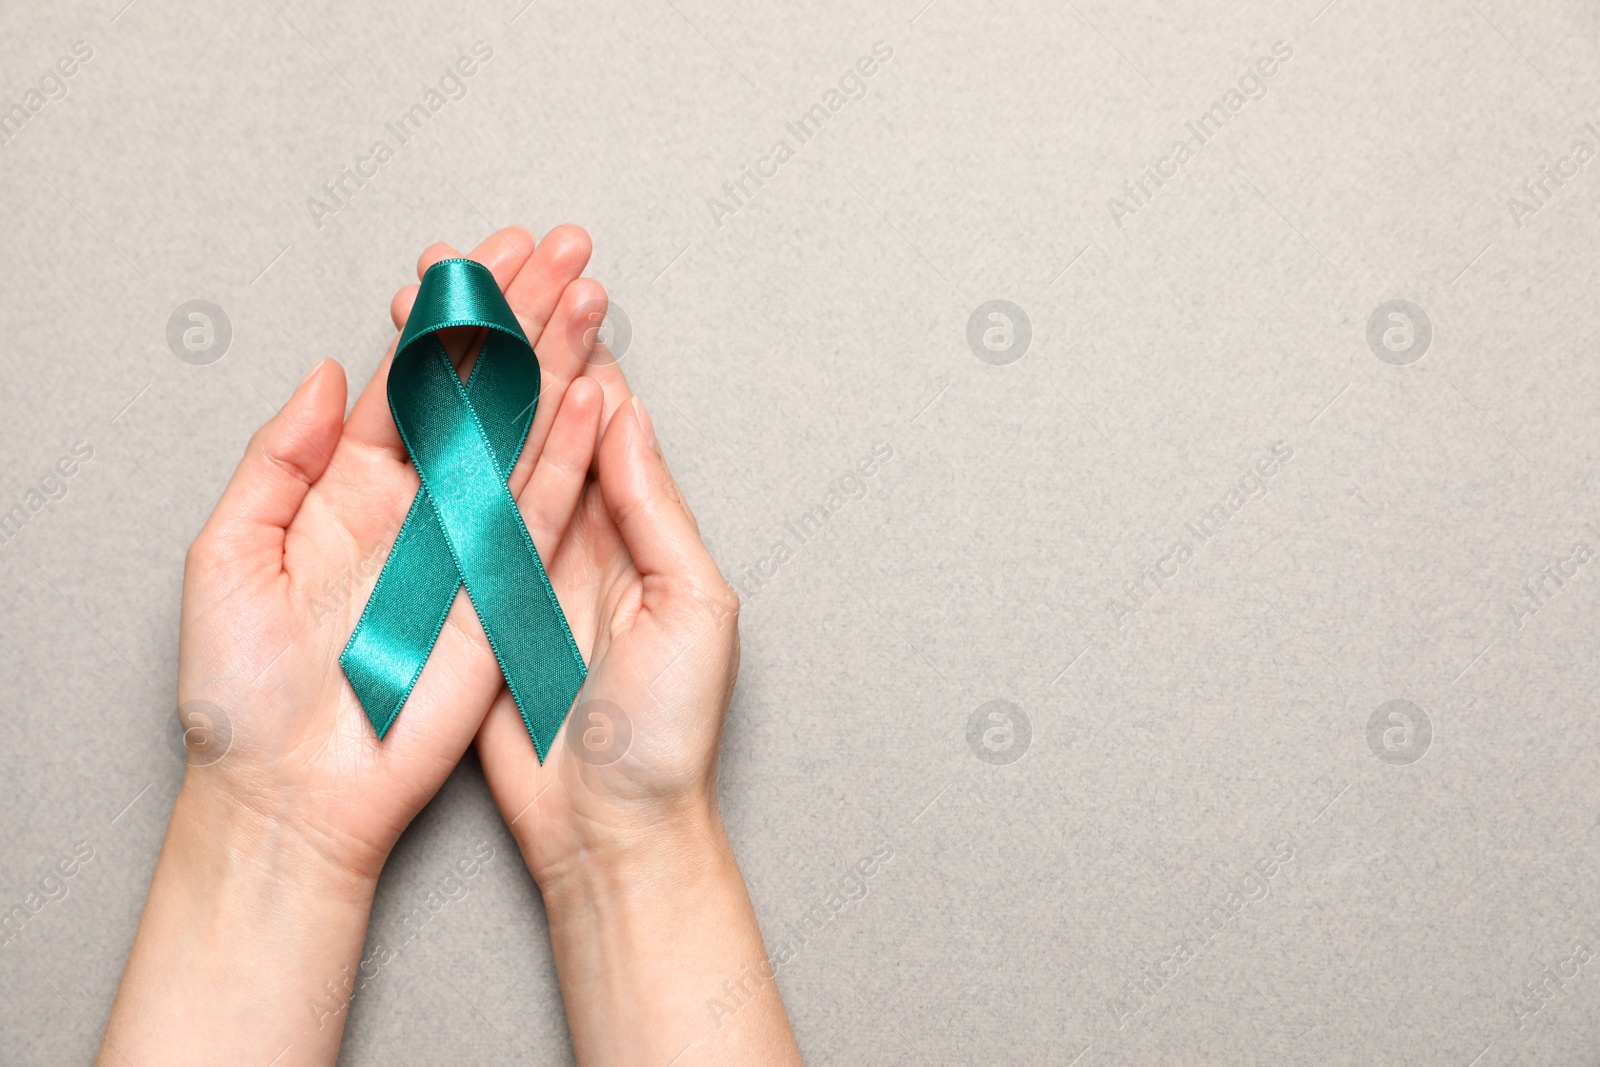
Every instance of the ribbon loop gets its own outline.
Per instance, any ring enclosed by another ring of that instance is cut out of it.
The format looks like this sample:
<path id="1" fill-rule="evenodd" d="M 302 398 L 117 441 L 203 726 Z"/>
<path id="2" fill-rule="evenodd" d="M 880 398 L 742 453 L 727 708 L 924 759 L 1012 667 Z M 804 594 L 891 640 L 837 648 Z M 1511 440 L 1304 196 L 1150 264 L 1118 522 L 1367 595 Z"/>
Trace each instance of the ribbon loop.
<path id="1" fill-rule="evenodd" d="M 458 588 L 464 584 L 541 760 L 545 758 L 587 672 L 539 556 L 506 483 L 531 426 L 539 397 L 540 375 L 537 357 L 488 268 L 468 259 L 437 262 L 425 275 L 393 360 L 387 384 L 392 414 L 422 483 L 361 618 L 341 656 L 340 665 L 380 738 L 386 734 L 413 688 L 441 630 Z M 464 385 L 436 333 L 460 325 L 488 329 L 473 371 Z"/>

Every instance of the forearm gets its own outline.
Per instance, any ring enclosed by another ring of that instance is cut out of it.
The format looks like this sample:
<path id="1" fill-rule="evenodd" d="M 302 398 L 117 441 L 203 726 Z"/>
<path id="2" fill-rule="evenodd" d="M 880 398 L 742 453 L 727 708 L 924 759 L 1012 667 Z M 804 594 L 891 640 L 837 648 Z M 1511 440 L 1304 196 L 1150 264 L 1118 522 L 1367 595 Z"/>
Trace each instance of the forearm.
<path id="1" fill-rule="evenodd" d="M 664 831 L 648 845 L 621 858 L 599 860 L 570 872 L 543 888 L 554 951 L 574 1049 L 579 1063 L 599 1065 L 800 1064 L 800 1058 L 763 944 L 753 908 L 722 828 L 714 818 Z"/>
<path id="2" fill-rule="evenodd" d="M 334 1063 L 347 1014 L 348 988 L 364 939 L 374 887 L 337 870 L 299 833 L 189 781 L 180 792 L 98 1059 L 100 1065 L 254 1063 L 285 1067 Z"/>

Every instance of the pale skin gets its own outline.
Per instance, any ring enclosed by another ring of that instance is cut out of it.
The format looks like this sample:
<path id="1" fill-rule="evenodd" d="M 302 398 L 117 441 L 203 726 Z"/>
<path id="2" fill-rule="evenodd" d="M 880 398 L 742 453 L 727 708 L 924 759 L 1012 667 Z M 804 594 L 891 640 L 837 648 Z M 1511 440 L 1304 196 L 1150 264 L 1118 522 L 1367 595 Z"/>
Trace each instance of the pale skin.
<path id="1" fill-rule="evenodd" d="M 190 761 L 100 1051 L 99 1064 L 333 1064 L 348 1012 L 318 1013 L 307 1005 L 358 968 L 376 881 L 394 844 L 474 742 L 493 796 L 544 899 L 573 1048 L 580 1064 L 798 1064 L 801 1060 L 774 980 L 750 977 L 770 973 L 754 912 L 717 810 L 717 749 L 738 663 L 737 600 L 708 553 L 658 447 L 648 414 L 587 327 L 607 299 L 599 283 L 581 277 L 591 246 L 583 230 L 563 225 L 538 241 L 517 226 L 495 233 L 470 255 L 492 271 L 540 357 L 543 387 L 528 441 L 508 482 L 591 673 L 575 710 L 541 766 L 467 596 L 460 592 L 424 671 L 385 740 L 379 741 L 339 669 L 338 656 L 370 593 L 371 578 L 332 602 L 325 592 L 383 557 L 419 485 L 386 403 L 387 356 L 346 417 L 345 372 L 331 360 L 314 367 L 281 410 L 259 430 L 186 560 L 180 639 L 178 702 L 203 700 L 223 710 L 233 734 L 221 759 Z M 720 1015 L 708 1009 L 730 979 L 742 984 L 738 1011 Z M 390 306 L 397 329 L 408 315 L 417 287 L 407 286 Z M 474 355 L 471 337 L 446 343 L 465 369 Z M 418 274 L 455 251 L 436 244 L 420 257 Z M 620 751 L 618 717 L 631 738 Z"/>

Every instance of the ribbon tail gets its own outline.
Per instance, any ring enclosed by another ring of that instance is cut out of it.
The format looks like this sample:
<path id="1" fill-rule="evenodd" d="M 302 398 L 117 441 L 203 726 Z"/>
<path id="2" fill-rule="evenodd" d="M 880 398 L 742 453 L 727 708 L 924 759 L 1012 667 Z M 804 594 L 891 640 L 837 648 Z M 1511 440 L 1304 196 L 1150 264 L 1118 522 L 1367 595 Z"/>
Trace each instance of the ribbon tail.
<path id="1" fill-rule="evenodd" d="M 441 631 L 461 583 L 441 526 L 424 489 L 420 489 L 383 567 L 361 617 L 338 661 L 380 740 L 386 735 L 415 685 Z"/>

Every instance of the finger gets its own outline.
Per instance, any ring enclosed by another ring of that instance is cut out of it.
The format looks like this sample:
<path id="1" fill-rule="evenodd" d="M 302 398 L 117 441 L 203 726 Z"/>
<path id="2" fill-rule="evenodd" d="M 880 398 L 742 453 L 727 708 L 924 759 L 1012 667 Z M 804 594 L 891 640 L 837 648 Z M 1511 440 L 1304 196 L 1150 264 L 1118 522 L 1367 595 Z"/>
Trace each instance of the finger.
<path id="1" fill-rule="evenodd" d="M 398 338 L 397 336 L 356 401 L 344 426 L 345 439 L 369 448 L 382 450 L 401 463 L 408 462 L 409 456 L 392 417 L 387 398 L 387 381 Z"/>
<path id="2" fill-rule="evenodd" d="M 493 233 L 478 245 L 468 257 L 490 269 L 503 292 L 512 281 L 536 248 L 531 234 L 522 226 L 510 226 Z M 434 264 L 445 259 L 456 258 L 460 255 L 450 245 L 440 242 L 430 246 L 420 255 L 417 266 L 417 276 L 419 281 Z"/>
<path id="3" fill-rule="evenodd" d="M 605 399 L 601 427 L 602 434 L 613 416 L 633 395 L 623 372 L 615 359 L 605 345 L 595 342 L 586 361 L 585 374 L 601 386 Z"/>
<path id="4" fill-rule="evenodd" d="M 622 373 L 603 346 L 598 345 L 598 335 L 609 308 L 609 298 L 603 286 L 593 279 L 579 278 L 568 285 L 542 334 L 537 348 L 542 367 L 567 382 L 584 374 L 601 386 L 604 397 L 602 431 L 616 410 L 631 398 L 632 394 Z"/>
<path id="5" fill-rule="evenodd" d="M 568 382 L 582 374 L 593 351 L 599 325 L 609 304 L 605 288 L 594 279 L 580 277 L 572 280 L 565 286 L 535 342 L 542 373 L 553 375 Z"/>
<path id="6" fill-rule="evenodd" d="M 548 561 L 554 556 L 576 509 L 596 450 L 602 395 L 595 383 L 580 380 L 567 390 L 547 440 L 526 483 L 512 490 L 531 536 L 542 558 Z"/>
<path id="7" fill-rule="evenodd" d="M 420 287 L 419 285 L 413 284 L 402 287 L 391 300 L 391 319 L 396 330 L 401 330 L 408 318 Z"/>
<path id="8" fill-rule="evenodd" d="M 614 413 L 633 396 L 622 372 L 606 347 L 598 342 L 599 334 L 609 310 L 609 298 L 603 286 L 593 279 L 578 278 L 568 285 L 535 346 L 543 369 L 569 382 L 584 374 L 600 385 L 605 398 L 601 426 L 602 433 Z"/>
<path id="9" fill-rule="evenodd" d="M 601 385 L 605 398 L 601 426 L 602 433 L 615 411 L 632 397 L 624 375 L 604 346 L 597 345 L 597 336 L 608 310 L 608 297 L 600 283 L 579 277 L 593 251 L 588 234 L 577 226 L 563 225 L 549 232 L 507 295 L 526 326 L 540 326 L 536 348 L 544 372 L 566 383 L 585 373 Z M 556 282 L 566 285 L 547 321 L 541 321 L 538 315 Z M 546 259 L 555 266 L 545 268 Z"/>
<path id="10" fill-rule="evenodd" d="M 575 356 L 565 338 L 566 319 L 552 331 L 552 317 L 567 300 L 568 291 L 579 285 L 571 300 L 604 295 L 597 283 L 578 279 L 587 263 L 592 245 L 586 232 L 575 225 L 561 225 L 546 234 L 505 292 L 507 301 L 534 345 L 540 368 L 540 397 L 530 432 L 512 474 L 519 479 L 526 478 L 536 462 L 568 384 L 582 372 L 582 356 Z"/>
<path id="11" fill-rule="evenodd" d="M 605 398 L 601 424 L 602 433 L 615 411 L 632 396 L 622 372 L 602 345 L 597 348 L 596 336 L 608 310 L 608 297 L 598 282 L 579 278 L 592 253 L 592 242 L 585 230 L 567 223 L 549 232 L 506 295 L 532 337 L 536 335 L 531 327 L 538 326 L 538 340 L 535 346 L 544 372 L 568 382 L 585 373 L 601 385 Z M 559 292 L 559 300 L 546 321 L 539 314 L 553 292 Z M 570 301 L 570 313 L 563 318 L 561 310 Z M 557 284 L 566 286 L 564 290 L 555 290 Z"/>
<path id="12" fill-rule="evenodd" d="M 537 775 L 536 764 L 526 758 L 531 753 L 525 725 L 508 690 L 502 687 L 491 705 L 478 733 L 476 740 L 492 795 L 507 821 L 517 817 L 532 796 L 531 782 L 525 780 L 526 776 Z"/>
<path id="13" fill-rule="evenodd" d="M 585 331 L 574 317 L 597 302 L 603 307 L 605 299 L 604 287 L 591 279 L 578 278 L 566 286 L 554 311 L 550 316 L 535 348 L 540 369 L 541 398 L 550 397 L 550 403 L 541 402 L 537 410 L 524 448 L 513 470 L 513 479 L 525 479 L 535 464 L 549 434 L 562 396 L 573 381 L 582 377 L 585 360 L 592 349 L 593 331 Z M 513 480 L 512 485 L 521 485 L 521 480 Z"/>
<path id="14" fill-rule="evenodd" d="M 556 227 L 544 236 L 505 291 L 508 302 L 518 317 L 528 337 L 538 339 L 567 286 L 581 275 L 589 259 L 592 246 L 588 235 L 581 227 L 567 224 Z"/>
<path id="15" fill-rule="evenodd" d="M 346 394 L 344 370 L 333 360 L 323 359 L 306 375 L 284 406 L 253 435 L 241 461 L 196 543 L 214 561 L 235 562 L 254 559 L 281 568 L 285 534 L 311 487 L 324 474 L 339 439 Z"/>
<path id="16" fill-rule="evenodd" d="M 407 454 L 389 409 L 386 388 L 393 350 L 382 362 L 356 401 L 345 427 L 345 434 L 354 441 L 390 452 L 403 461 Z M 493 234 L 479 245 L 469 257 L 489 268 L 502 290 L 524 265 L 533 250 L 532 237 L 524 228 L 513 226 Z M 447 244 L 437 243 L 425 250 L 417 263 L 419 279 L 435 262 L 457 255 Z M 397 314 L 407 289 L 402 289 L 390 303 L 397 330 L 403 327 L 404 319 Z M 415 295 L 413 290 L 403 309 L 408 317 Z"/>
<path id="17" fill-rule="evenodd" d="M 607 511 L 617 527 L 638 571 L 644 576 L 683 579 L 695 587 L 709 588 L 721 582 L 720 572 L 698 536 L 695 522 L 675 483 L 656 444 L 650 418 L 637 396 L 617 412 L 601 440 L 598 463 L 600 488 Z"/>

